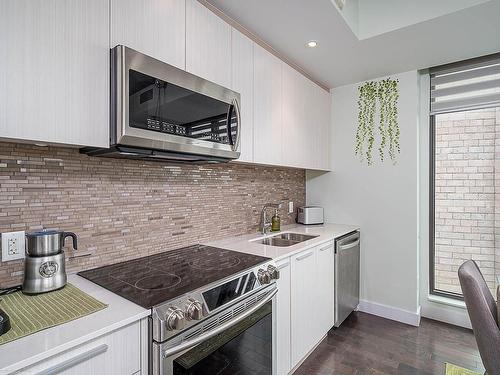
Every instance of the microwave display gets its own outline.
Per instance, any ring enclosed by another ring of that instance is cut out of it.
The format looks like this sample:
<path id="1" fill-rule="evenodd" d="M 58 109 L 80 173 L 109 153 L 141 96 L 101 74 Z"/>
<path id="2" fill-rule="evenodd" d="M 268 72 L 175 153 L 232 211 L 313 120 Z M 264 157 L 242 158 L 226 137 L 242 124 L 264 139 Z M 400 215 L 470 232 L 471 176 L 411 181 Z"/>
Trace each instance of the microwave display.
<path id="1" fill-rule="evenodd" d="M 134 70 L 130 68 L 129 73 L 129 127 L 138 128 L 173 135 L 229 145 L 233 145 L 237 137 L 237 116 L 233 105 L 215 99 L 176 85 L 147 75 Z"/>

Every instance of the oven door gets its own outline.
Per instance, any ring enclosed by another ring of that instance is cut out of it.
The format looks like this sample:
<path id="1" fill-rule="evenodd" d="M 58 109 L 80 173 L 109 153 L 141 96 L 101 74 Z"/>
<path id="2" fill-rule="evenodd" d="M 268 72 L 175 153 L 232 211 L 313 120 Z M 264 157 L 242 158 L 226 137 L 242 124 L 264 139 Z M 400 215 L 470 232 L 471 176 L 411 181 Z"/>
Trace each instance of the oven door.
<path id="1" fill-rule="evenodd" d="M 119 44 L 112 50 L 111 115 L 111 146 L 124 146 L 184 154 L 206 155 L 218 158 L 235 159 L 240 155 L 240 114 L 239 110 L 240 94 Z"/>
<path id="2" fill-rule="evenodd" d="M 181 338 L 175 337 L 161 344 L 153 342 L 152 347 L 153 375 L 183 375 L 214 374 L 269 375 L 276 374 L 275 363 L 275 332 L 273 312 L 275 308 L 275 296 L 278 290 L 274 288 L 267 291 L 264 296 L 250 307 L 249 301 L 243 301 L 239 303 L 183 333 Z M 227 316 L 234 316 L 229 320 Z"/>

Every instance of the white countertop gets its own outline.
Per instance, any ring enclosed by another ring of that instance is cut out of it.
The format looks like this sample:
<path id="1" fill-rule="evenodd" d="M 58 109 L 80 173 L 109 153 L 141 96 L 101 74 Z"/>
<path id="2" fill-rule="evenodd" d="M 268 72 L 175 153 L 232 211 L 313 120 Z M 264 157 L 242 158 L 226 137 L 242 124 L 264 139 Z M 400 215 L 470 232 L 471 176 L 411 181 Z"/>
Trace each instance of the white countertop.
<path id="1" fill-rule="evenodd" d="M 0 375 L 8 374 L 26 367 L 45 359 L 120 328 L 150 315 L 150 310 L 141 307 L 77 275 L 69 275 L 69 282 L 91 296 L 108 305 L 105 309 L 61 325 L 47 329 L 0 346 Z"/>
<path id="2" fill-rule="evenodd" d="M 334 224 L 310 225 L 292 224 L 292 225 L 283 226 L 281 232 L 274 232 L 264 235 L 257 233 L 206 243 L 205 244 L 245 253 L 257 255 L 274 259 L 276 261 L 289 257 L 297 253 L 320 244 L 337 238 L 356 230 L 360 229 L 357 225 Z M 316 235 L 319 237 L 287 247 L 278 247 L 261 244 L 253 241 L 264 238 L 275 236 L 285 232 L 290 232 L 303 234 Z"/>
<path id="3" fill-rule="evenodd" d="M 90 295 L 102 302 L 108 304 L 107 308 L 89 315 L 61 325 L 44 330 L 0 346 L 0 375 L 9 374 L 84 343 L 146 317 L 150 314 L 150 310 L 141 307 L 77 275 L 69 275 L 69 282 Z M 257 233 L 206 243 L 206 245 L 216 246 L 227 249 L 271 258 L 277 261 L 307 249 L 342 236 L 360 228 L 354 225 L 330 224 L 308 226 L 296 224 L 283 227 L 281 232 L 272 232 L 265 236 Z M 252 241 L 280 234 L 287 232 L 315 235 L 319 237 L 287 247 L 277 247 L 260 244 Z"/>

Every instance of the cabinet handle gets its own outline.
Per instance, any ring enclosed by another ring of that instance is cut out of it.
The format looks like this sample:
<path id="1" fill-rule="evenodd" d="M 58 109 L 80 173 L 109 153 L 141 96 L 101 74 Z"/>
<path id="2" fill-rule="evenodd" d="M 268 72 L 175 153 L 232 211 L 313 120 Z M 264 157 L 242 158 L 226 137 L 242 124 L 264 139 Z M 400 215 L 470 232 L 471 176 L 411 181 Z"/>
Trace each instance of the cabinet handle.
<path id="1" fill-rule="evenodd" d="M 310 252 L 309 252 L 305 254 L 300 255 L 296 257 L 296 260 L 299 261 L 309 257 L 314 254 L 313 253 L 312 251 Z"/>
<path id="2" fill-rule="evenodd" d="M 288 263 L 284 263 L 278 266 L 277 267 L 278 271 L 279 270 L 283 269 L 289 266 L 291 264 L 287 262 Z"/>
<path id="3" fill-rule="evenodd" d="M 333 245 L 331 244 L 328 245 L 322 248 L 320 248 L 320 251 L 324 251 L 332 248 Z"/>
<path id="4" fill-rule="evenodd" d="M 77 355 L 53 366 L 37 373 L 36 375 L 52 375 L 59 374 L 66 370 L 90 359 L 104 353 L 108 350 L 108 344 L 102 344 L 86 352 Z"/>

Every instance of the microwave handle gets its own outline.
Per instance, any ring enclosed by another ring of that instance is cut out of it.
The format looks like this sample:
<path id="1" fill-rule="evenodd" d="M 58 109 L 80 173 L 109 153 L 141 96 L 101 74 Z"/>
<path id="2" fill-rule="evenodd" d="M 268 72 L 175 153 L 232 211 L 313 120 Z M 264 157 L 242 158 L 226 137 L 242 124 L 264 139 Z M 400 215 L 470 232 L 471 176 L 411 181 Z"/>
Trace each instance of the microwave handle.
<path id="1" fill-rule="evenodd" d="M 232 103 L 232 107 L 235 112 L 236 116 L 237 125 L 236 142 L 232 143 L 232 147 L 233 151 L 238 150 L 240 141 L 241 131 L 241 120 L 239 104 L 237 99 L 233 99 Z M 228 118 L 227 122 L 228 124 L 228 137 L 232 142 L 231 125 L 232 110 L 230 110 L 228 114 Z"/>
<path id="2" fill-rule="evenodd" d="M 278 289 L 276 288 L 262 300 L 251 308 L 243 313 L 233 320 L 227 322 L 223 324 L 211 331 L 201 335 L 192 340 L 184 342 L 174 347 L 166 349 L 162 354 L 163 359 L 174 355 L 178 353 L 191 348 L 212 337 L 217 335 L 232 326 L 240 322 L 258 310 L 272 299 L 277 293 Z"/>

